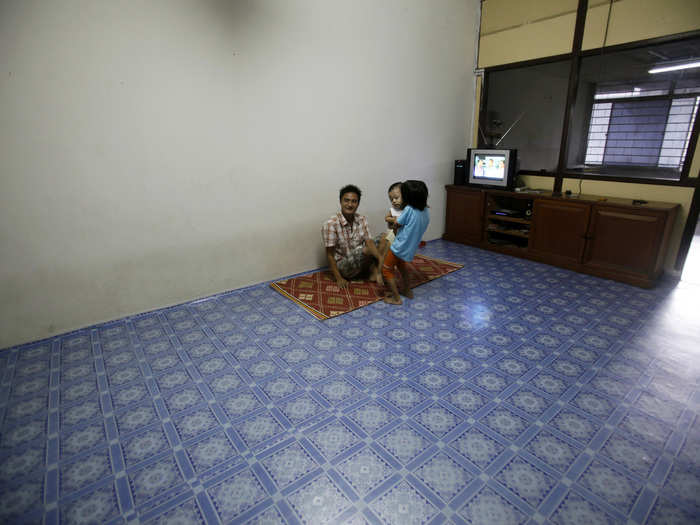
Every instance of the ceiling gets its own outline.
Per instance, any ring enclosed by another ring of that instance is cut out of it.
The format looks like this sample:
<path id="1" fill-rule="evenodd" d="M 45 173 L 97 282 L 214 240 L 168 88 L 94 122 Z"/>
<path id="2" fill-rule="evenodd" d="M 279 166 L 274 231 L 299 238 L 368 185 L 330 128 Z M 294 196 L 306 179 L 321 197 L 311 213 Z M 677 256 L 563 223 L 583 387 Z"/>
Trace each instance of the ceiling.
<path id="1" fill-rule="evenodd" d="M 580 78 L 585 81 L 595 81 L 599 82 L 632 80 L 643 81 L 675 79 L 700 78 L 700 68 L 652 75 L 648 73 L 649 69 L 660 64 L 673 63 L 693 59 L 700 60 L 700 37 L 685 40 L 652 45 L 623 51 L 608 52 L 604 49 L 598 54 L 588 56 L 583 58 L 581 65 Z"/>

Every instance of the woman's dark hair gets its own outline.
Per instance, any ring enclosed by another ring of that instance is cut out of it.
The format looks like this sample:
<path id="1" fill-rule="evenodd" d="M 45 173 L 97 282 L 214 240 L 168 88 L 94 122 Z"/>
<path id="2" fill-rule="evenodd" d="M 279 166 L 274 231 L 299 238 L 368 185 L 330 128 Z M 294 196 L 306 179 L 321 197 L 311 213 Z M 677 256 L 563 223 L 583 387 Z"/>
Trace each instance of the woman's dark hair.
<path id="1" fill-rule="evenodd" d="M 423 181 L 415 180 L 407 180 L 401 184 L 401 190 L 403 203 L 421 211 L 425 209 L 427 205 L 428 189 L 426 185 Z"/>
<path id="2" fill-rule="evenodd" d="M 387 193 L 391 192 L 391 191 L 397 187 L 401 188 L 402 182 L 399 181 L 399 182 L 392 183 L 388 189 Z"/>
<path id="3" fill-rule="evenodd" d="M 350 184 L 349 184 L 340 189 L 339 198 L 339 200 L 342 200 L 344 194 L 349 193 L 356 193 L 358 197 L 358 204 L 361 198 L 361 191 L 357 186 Z"/>

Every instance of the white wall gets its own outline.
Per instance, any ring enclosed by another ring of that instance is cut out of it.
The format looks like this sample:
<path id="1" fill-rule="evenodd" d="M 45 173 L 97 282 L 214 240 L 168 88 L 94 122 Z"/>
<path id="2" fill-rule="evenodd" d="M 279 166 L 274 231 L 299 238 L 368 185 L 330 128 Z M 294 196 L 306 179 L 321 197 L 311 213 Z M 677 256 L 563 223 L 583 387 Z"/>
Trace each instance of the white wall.
<path id="1" fill-rule="evenodd" d="M 444 226 L 444 184 L 451 182 L 453 159 L 462 157 L 470 135 L 473 110 L 473 75 L 479 0 L 248 0 L 61 1 L 0 0 L 0 348 L 96 323 L 312 269 L 323 265 L 320 224 L 337 209 L 337 189 L 351 181 L 365 191 L 360 208 L 378 233 L 387 204 L 386 189 L 392 181 L 419 177 L 429 183 L 432 223 L 425 238 L 439 238 Z"/>

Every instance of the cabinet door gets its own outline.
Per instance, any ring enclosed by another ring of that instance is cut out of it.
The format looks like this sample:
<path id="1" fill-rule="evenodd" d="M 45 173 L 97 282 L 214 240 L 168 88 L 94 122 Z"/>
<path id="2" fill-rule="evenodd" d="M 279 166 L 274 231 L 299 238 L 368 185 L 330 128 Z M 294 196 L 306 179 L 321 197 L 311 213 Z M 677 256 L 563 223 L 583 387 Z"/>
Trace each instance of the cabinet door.
<path id="1" fill-rule="evenodd" d="M 481 243 L 483 227 L 484 195 L 483 191 L 457 187 L 448 187 L 447 192 L 446 229 L 444 237 L 447 240 L 464 243 L 476 244 Z"/>
<path id="2" fill-rule="evenodd" d="M 652 210 L 623 208 L 601 205 L 594 205 L 592 214 L 589 241 L 583 262 L 589 267 L 604 270 L 610 270 L 638 274 L 645 277 L 651 277 L 662 240 L 666 217 L 665 213 Z"/>
<path id="3" fill-rule="evenodd" d="M 580 202 L 544 199 L 536 199 L 534 204 L 529 249 L 531 253 L 543 257 L 545 261 L 555 264 L 580 263 L 583 257 L 591 206 L 592 205 Z"/>

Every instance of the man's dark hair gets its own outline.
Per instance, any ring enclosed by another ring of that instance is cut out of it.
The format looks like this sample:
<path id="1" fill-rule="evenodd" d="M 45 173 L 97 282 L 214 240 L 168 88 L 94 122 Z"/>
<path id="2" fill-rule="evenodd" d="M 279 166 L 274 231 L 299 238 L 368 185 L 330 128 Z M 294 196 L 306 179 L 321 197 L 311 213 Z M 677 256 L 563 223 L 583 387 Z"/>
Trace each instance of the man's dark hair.
<path id="1" fill-rule="evenodd" d="M 392 183 L 388 189 L 387 193 L 391 192 L 394 188 L 398 187 L 400 188 L 402 184 L 403 183 L 399 181 L 399 182 Z"/>
<path id="2" fill-rule="evenodd" d="M 350 184 L 349 184 L 340 189 L 339 198 L 339 200 L 342 200 L 344 194 L 349 193 L 356 193 L 358 197 L 358 204 L 361 198 L 361 191 L 357 186 Z"/>
<path id="3" fill-rule="evenodd" d="M 422 211 L 427 207 L 428 189 L 426 185 L 423 181 L 415 180 L 407 180 L 401 184 L 402 199 L 405 205 L 409 205 L 415 209 Z"/>

